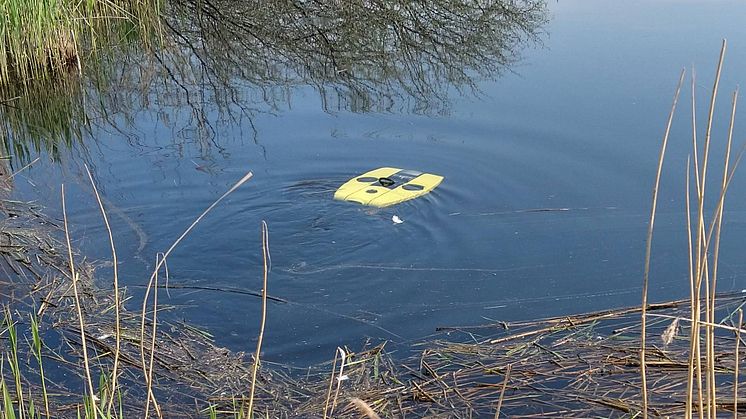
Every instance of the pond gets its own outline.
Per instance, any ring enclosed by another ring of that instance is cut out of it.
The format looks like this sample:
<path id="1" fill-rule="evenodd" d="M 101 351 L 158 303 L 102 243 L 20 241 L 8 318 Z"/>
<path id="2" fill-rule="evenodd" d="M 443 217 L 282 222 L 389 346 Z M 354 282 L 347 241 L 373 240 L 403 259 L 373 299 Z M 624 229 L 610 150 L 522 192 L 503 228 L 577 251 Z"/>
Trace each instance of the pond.
<path id="1" fill-rule="evenodd" d="M 120 275 L 134 301 L 140 300 L 157 252 L 165 250 L 199 214 L 249 170 L 255 176 L 210 213 L 168 260 L 171 290 L 161 303 L 172 308 L 163 315 L 188 321 L 214 335 L 217 343 L 237 351 L 253 351 L 259 326 L 260 299 L 239 292 L 260 290 L 262 270 L 260 222 L 268 222 L 271 259 L 268 293 L 287 302 L 270 302 L 263 352 L 265 360 L 302 367 L 333 357 L 335 346 L 359 347 L 367 337 L 403 350 L 441 327 L 543 317 L 639 304 L 647 222 L 660 143 L 680 70 L 695 68 L 701 132 L 722 37 L 729 40 L 713 134 L 713 171 L 719 166 L 727 130 L 730 96 L 746 70 L 746 6 L 739 2 L 527 1 L 481 16 L 471 1 L 435 1 L 430 9 L 387 1 L 376 10 L 362 2 L 339 7 L 272 5 L 248 11 L 237 2 L 223 1 L 219 17 L 182 0 L 173 2 L 162 50 L 115 49 L 101 74 L 77 87 L 83 108 L 60 117 L 72 119 L 65 146 L 32 143 L 12 161 L 16 170 L 38 155 L 43 158 L 15 178 L 15 196 L 42 202 L 50 214 L 60 218 L 60 182 L 68 189 L 69 220 L 76 245 L 88 260 L 99 260 L 101 277 L 108 277 L 108 241 L 83 165 L 90 165 L 110 215 L 120 261 Z M 664 300 L 689 296 L 685 201 L 685 169 L 691 149 L 689 88 L 685 89 L 675 121 L 662 185 L 652 262 L 651 300 Z M 331 199 L 339 185 L 359 174 L 386 165 L 442 175 L 443 183 L 423 197 L 381 209 Z M 728 201 L 718 282 L 724 291 L 746 288 L 740 242 L 746 230 L 745 175 L 736 175 Z M 59 141 L 56 134 L 37 129 L 36 137 Z M 17 143 L 24 140 L 18 126 L 8 136 Z M 744 117 L 737 117 L 736 132 L 743 132 Z"/>

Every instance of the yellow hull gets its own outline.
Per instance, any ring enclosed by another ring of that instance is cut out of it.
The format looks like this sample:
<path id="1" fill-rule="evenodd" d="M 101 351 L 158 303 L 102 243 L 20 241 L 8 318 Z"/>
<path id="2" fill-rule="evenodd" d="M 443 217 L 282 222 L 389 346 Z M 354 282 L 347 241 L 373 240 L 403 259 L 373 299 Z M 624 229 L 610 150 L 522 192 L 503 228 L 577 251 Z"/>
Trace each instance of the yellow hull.
<path id="1" fill-rule="evenodd" d="M 427 194 L 438 186 L 444 178 L 442 176 L 390 167 L 383 167 L 359 175 L 343 184 L 334 194 L 334 200 L 357 202 L 363 205 L 378 207 L 385 207 L 403 202 Z"/>

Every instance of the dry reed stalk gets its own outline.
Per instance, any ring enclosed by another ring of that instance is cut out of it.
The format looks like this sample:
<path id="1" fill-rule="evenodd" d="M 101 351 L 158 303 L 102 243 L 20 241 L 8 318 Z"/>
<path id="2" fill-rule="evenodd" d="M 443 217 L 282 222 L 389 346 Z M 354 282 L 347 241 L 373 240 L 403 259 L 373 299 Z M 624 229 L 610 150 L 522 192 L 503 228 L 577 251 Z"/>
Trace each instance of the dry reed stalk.
<path id="1" fill-rule="evenodd" d="M 329 413 L 330 416 L 333 417 L 333 413 L 336 406 L 339 393 L 341 388 L 341 384 L 347 377 L 343 375 L 344 369 L 346 365 L 347 355 L 346 351 L 338 346 L 338 350 L 340 354 L 340 365 L 339 374 L 336 380 L 337 382 L 335 393 Z"/>
<path id="2" fill-rule="evenodd" d="M 695 287 L 695 274 L 693 261 L 694 249 L 692 241 L 692 230 L 690 200 L 690 189 L 691 185 L 690 170 L 690 161 L 689 157 L 687 161 L 686 204 L 687 225 L 688 239 L 689 263 L 690 297 L 690 312 L 692 323 L 694 323 L 695 303 L 697 299 Z M 699 348 L 697 346 L 696 351 L 697 366 L 696 370 L 698 374 L 696 380 L 693 379 L 693 375 L 695 370 L 694 362 L 694 358 L 690 357 L 690 363 L 688 366 L 688 371 L 689 375 L 692 379 L 687 381 L 687 388 L 685 406 L 685 419 L 691 419 L 691 412 L 693 391 L 692 384 L 696 381 L 699 406 L 699 419 L 703 419 L 703 412 L 701 378 L 701 370 Z M 700 193 L 699 174 L 699 168 L 696 114 L 696 73 L 694 68 L 692 68 L 691 83 L 691 113 L 693 161 L 697 194 L 698 197 Z"/>
<path id="3" fill-rule="evenodd" d="M 263 264 L 263 278 L 262 301 L 262 309 L 260 327 L 254 361 L 252 371 L 252 378 L 249 401 L 248 414 L 249 419 L 253 417 L 253 406 L 256 383 L 256 378 L 258 371 L 262 343 L 264 334 L 267 315 L 267 296 L 268 274 L 268 263 L 270 259 L 267 222 L 262 220 L 262 242 Z"/>
<path id="4" fill-rule="evenodd" d="M 327 414 L 331 398 L 331 394 L 333 387 L 334 379 L 336 372 L 336 366 L 339 352 L 335 351 L 334 359 L 332 365 L 333 366 L 329 383 L 326 396 L 323 414 L 323 418 L 325 419 L 329 416 Z"/>
<path id="5" fill-rule="evenodd" d="M 248 172 L 226 192 L 218 198 L 193 221 L 187 228 L 172 244 L 167 251 L 163 253 L 163 258 L 161 258 L 161 262 L 155 267 L 151 276 L 154 276 L 164 263 L 171 253 L 178 245 L 192 230 L 207 214 L 225 198 L 254 176 L 252 172 Z"/>
<path id="6" fill-rule="evenodd" d="M 148 284 L 143 301 L 141 312 L 140 339 L 139 343 L 140 345 L 141 364 L 146 385 L 147 397 L 144 414 L 145 419 L 148 417 L 151 400 L 158 417 L 161 417 L 160 409 L 152 389 L 152 362 L 154 350 L 155 332 L 155 325 L 157 309 L 157 295 L 158 271 L 155 271 L 151 277 Z M 148 363 L 145 358 L 145 347 L 147 306 L 151 290 L 153 290 L 155 284 L 153 308 L 153 334 L 150 347 L 151 355 Z M 159 261 L 162 260 L 160 252 L 156 256 L 156 266 L 159 266 Z"/>
<path id="7" fill-rule="evenodd" d="M 121 348 L 120 311 L 121 302 L 120 301 L 118 277 L 118 260 L 112 230 L 100 195 L 91 173 L 87 165 L 85 165 L 86 171 L 97 201 L 104 223 L 108 236 L 112 254 L 113 272 L 113 282 L 115 305 L 115 343 L 114 360 L 111 375 L 111 392 L 109 400 L 107 404 L 107 417 L 111 416 L 111 410 L 113 406 L 115 398 L 117 385 L 119 360 Z"/>
<path id="8" fill-rule="evenodd" d="M 497 419 L 499 418 L 500 413 L 504 399 L 504 395 L 509 381 L 512 367 L 512 364 L 508 364 L 505 375 L 502 387 L 500 393 L 496 410 L 494 418 Z"/>
<path id="9" fill-rule="evenodd" d="M 690 196 L 691 178 L 691 154 L 687 159 L 685 194 L 685 201 L 686 221 L 688 241 L 689 259 L 688 257 L 689 265 L 690 296 L 690 309 L 693 313 L 694 305 L 694 291 L 693 251 L 692 232 Z"/>
<path id="10" fill-rule="evenodd" d="M 172 244 L 166 252 L 162 253 L 160 259 L 156 256 L 156 264 L 149 280 L 142 306 L 141 317 L 140 353 L 143 372 L 147 378 L 148 375 L 148 369 L 146 365 L 144 340 L 145 336 L 145 326 L 147 303 L 151 289 L 160 269 L 166 262 L 167 258 L 178 245 L 206 215 L 226 197 L 237 189 L 246 182 L 253 176 L 253 172 L 248 172 L 226 192 L 217 199 L 194 220 L 187 228 Z M 151 397 L 152 391 L 149 390 L 149 397 L 146 406 L 146 417 L 147 415 L 147 408 L 152 397 L 157 412 L 160 411 L 154 396 Z"/>
<path id="11" fill-rule="evenodd" d="M 708 276 L 707 261 L 707 248 L 708 240 L 705 236 L 704 207 L 704 200 L 712 125 L 714 110 L 725 51 L 727 44 L 723 39 L 715 79 L 712 90 L 701 166 L 701 173 L 697 173 L 698 194 L 697 219 L 697 235 L 695 255 L 695 270 L 694 281 L 695 297 L 693 302 L 692 325 L 690 336 L 690 367 L 697 366 L 696 377 L 701 377 L 700 348 L 701 291 L 703 277 Z M 715 402 L 711 397 L 714 390 L 714 384 L 711 380 L 711 374 L 706 374 L 707 411 L 708 418 L 712 414 Z M 687 398 L 685 409 L 691 412 L 691 394 L 694 384 L 687 382 Z M 709 356 L 710 329 L 705 327 L 706 335 L 706 361 L 709 367 L 711 358 Z M 706 301 L 705 312 L 706 320 L 709 313 L 709 301 L 710 293 L 708 280 L 705 284 L 706 289 L 705 297 Z M 694 374 L 690 374 L 690 380 L 694 380 Z M 697 143 L 692 146 L 697 150 Z M 701 378 L 698 378 L 699 385 L 701 385 Z M 703 411 L 700 407 L 700 418 Z M 686 413 L 689 418 L 691 413 Z"/>
<path id="12" fill-rule="evenodd" d="M 690 351 L 695 355 L 689 357 L 687 386 L 685 406 L 685 419 L 690 419 L 691 417 L 693 390 L 693 385 L 696 380 L 697 386 L 699 419 L 703 419 L 703 413 L 704 411 L 701 375 L 701 364 L 700 349 L 699 345 L 693 348 L 694 343 L 690 340 Z M 690 311 L 692 328 L 695 322 L 695 313 L 698 309 L 698 305 L 699 297 L 696 288 L 695 272 L 693 263 L 694 247 L 692 242 L 691 211 L 690 204 L 691 200 L 690 195 L 690 162 L 688 157 L 687 163 L 686 186 L 686 208 L 689 258 L 690 302 Z M 693 163 L 694 167 L 697 196 L 701 194 L 699 172 L 696 120 L 696 74 L 694 69 L 692 69 L 691 84 L 691 107 Z M 693 379 L 696 370 L 697 380 Z"/>
<path id="13" fill-rule="evenodd" d="M 704 285 L 704 322 L 700 320 L 698 327 L 705 326 L 705 340 L 704 344 L 705 364 L 705 369 L 703 373 L 705 374 L 705 399 L 707 402 L 705 409 L 708 418 L 714 419 L 712 412 L 711 396 L 715 383 L 710 372 L 714 367 L 714 364 L 711 364 L 712 358 L 710 355 L 710 345 L 712 338 L 712 329 L 706 325 L 712 323 L 711 313 L 709 309 L 711 296 L 709 279 L 710 277 L 708 250 L 709 241 L 705 238 L 703 244 L 702 257 L 704 257 L 702 266 L 704 276 L 701 280 Z"/>
<path id="14" fill-rule="evenodd" d="M 733 407 L 734 415 L 734 419 L 737 419 L 738 415 L 738 394 L 739 372 L 739 357 L 741 334 L 741 329 L 743 322 L 743 309 L 738 309 L 739 314 L 736 335 L 736 344 L 734 358 L 735 356 L 734 375 L 734 386 L 733 393 L 734 403 Z"/>
<path id="15" fill-rule="evenodd" d="M 77 284 L 79 279 L 79 273 L 75 271 L 75 267 L 73 257 L 70 237 L 67 219 L 64 183 L 61 186 L 61 198 L 63 217 L 63 221 L 69 261 L 73 285 L 75 304 L 77 312 L 81 338 L 84 366 L 90 398 L 93 408 L 94 419 L 97 418 L 98 414 L 95 404 L 95 396 L 93 384 L 90 371 L 90 367 L 88 355 L 83 316 L 80 301 Z"/>
<path id="16" fill-rule="evenodd" d="M 154 282 L 153 297 L 153 311 L 152 324 L 150 348 L 150 357 L 149 361 L 147 383 L 148 381 L 148 392 L 153 395 L 154 408 L 159 418 L 163 417 L 159 406 L 156 402 L 154 394 L 152 391 L 153 375 L 155 351 L 155 347 L 157 331 L 158 294 L 158 274 L 157 271 Z M 158 262 L 158 257 L 165 257 L 161 254 L 156 254 L 156 265 Z"/>
<path id="17" fill-rule="evenodd" d="M 648 398 L 645 359 L 646 337 L 646 312 L 648 296 L 648 289 L 653 230 L 654 226 L 658 194 L 664 159 L 669 135 L 672 122 L 685 74 L 685 70 L 682 69 L 671 108 L 662 142 L 659 158 L 655 184 L 653 190 L 651 215 L 647 235 L 644 272 L 642 293 L 641 324 L 640 363 L 642 401 L 642 410 L 643 418 L 647 419 Z"/>
<path id="18" fill-rule="evenodd" d="M 380 417 L 367 403 L 362 400 L 358 398 L 353 398 L 349 401 L 362 413 L 369 419 L 380 419 Z"/>
<path id="19" fill-rule="evenodd" d="M 707 168 L 713 118 L 719 83 L 727 44 L 726 40 L 723 40 L 715 79 L 712 90 L 706 130 L 701 178 L 701 198 L 699 204 L 699 217 L 701 226 L 704 228 L 704 208 L 705 184 L 707 177 Z M 708 402 L 709 404 L 707 408 L 708 414 L 712 418 L 716 417 L 715 382 L 712 374 L 708 373 L 706 381 Z M 712 339 L 712 328 L 706 327 L 706 356 L 708 372 L 714 370 L 714 355 L 710 350 Z M 708 243 L 704 237 L 702 243 L 703 247 L 702 252 L 698 254 L 702 261 L 699 281 L 702 281 L 701 275 L 707 272 L 707 255 L 706 246 Z M 705 317 L 708 321 L 712 321 L 710 309 L 707 305 L 705 311 Z M 715 290 L 706 289 L 705 297 L 708 302 L 710 298 L 710 292 L 714 293 Z M 709 288 L 709 282 L 706 282 L 706 288 Z"/>
<path id="20" fill-rule="evenodd" d="M 16 171 L 11 174 L 7 177 L 7 180 L 14 178 L 17 175 L 31 166 L 40 160 L 39 156 L 32 161 Z"/>
<path id="21" fill-rule="evenodd" d="M 715 238 L 712 260 L 712 267 L 711 284 L 709 288 L 712 293 L 707 311 L 709 312 L 708 320 L 714 324 L 717 277 L 720 242 L 725 194 L 728 187 L 729 179 L 729 167 L 732 144 L 733 133 L 738 97 L 738 89 L 736 89 L 733 94 L 728 136 L 726 151 L 724 159 L 723 174 L 719 200 L 718 204 L 719 210 L 717 211 L 715 225 Z M 708 369 L 712 386 L 711 400 L 712 406 L 712 417 L 716 417 L 716 410 L 717 406 L 716 399 L 715 362 L 715 354 L 714 331 L 712 327 L 708 326 L 709 335 L 708 348 L 708 358 L 709 362 Z"/>

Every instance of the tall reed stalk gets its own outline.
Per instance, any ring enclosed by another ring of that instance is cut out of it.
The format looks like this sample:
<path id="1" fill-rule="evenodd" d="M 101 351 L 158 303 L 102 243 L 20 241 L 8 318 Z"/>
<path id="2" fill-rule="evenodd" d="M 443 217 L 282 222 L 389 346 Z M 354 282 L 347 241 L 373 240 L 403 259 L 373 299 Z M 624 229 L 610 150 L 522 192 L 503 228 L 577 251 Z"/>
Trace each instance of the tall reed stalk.
<path id="1" fill-rule="evenodd" d="M 689 258 L 690 329 L 684 418 L 691 419 L 694 411 L 694 400 L 696 395 L 698 417 L 717 418 L 718 402 L 716 368 L 717 355 L 715 351 L 715 328 L 720 327 L 715 321 L 717 292 L 718 266 L 725 197 L 735 171 L 746 149 L 746 143 L 742 146 L 736 157 L 732 158 L 733 137 L 739 90 L 734 90 L 732 97 L 727 137 L 723 159 L 722 174 L 714 209 L 708 213 L 705 208 L 711 145 L 714 116 L 727 42 L 723 39 L 711 92 L 703 142 L 699 142 L 697 136 L 696 87 L 694 70 L 691 77 L 691 102 L 692 156 L 687 160 L 686 177 L 686 205 Z M 643 281 L 641 317 L 640 368 L 641 377 L 642 417 L 646 418 L 649 412 L 646 364 L 646 324 L 652 240 L 662 168 L 673 117 L 685 74 L 682 70 L 679 80 L 663 138 L 652 196 L 652 206 L 647 235 Z M 693 199 L 697 207 L 692 206 L 691 188 L 697 192 Z M 692 166 L 694 178 L 692 183 L 691 174 Z M 740 323 L 737 329 L 740 337 Z M 736 384 L 733 392 L 737 392 Z"/>
<path id="2" fill-rule="evenodd" d="M 254 398 L 255 390 L 261 351 L 266 323 L 267 313 L 267 288 L 270 257 L 269 246 L 268 229 L 266 221 L 262 221 L 262 244 L 263 266 L 263 277 L 262 300 L 262 304 L 260 326 L 253 366 L 249 399 L 248 414 L 249 419 L 253 418 Z"/>
<path id="3" fill-rule="evenodd" d="M 117 390 L 118 371 L 121 348 L 121 329 L 120 310 L 121 306 L 118 276 L 118 259 L 112 231 L 102 200 L 95 182 L 87 165 L 85 165 L 86 171 L 97 201 L 107 233 L 112 254 L 113 272 L 113 288 L 115 305 L 114 309 L 115 313 L 115 345 L 114 358 L 111 376 L 111 391 L 106 410 L 108 416 L 110 416 Z"/>
<path id="4" fill-rule="evenodd" d="M 692 69 L 691 82 L 691 115 L 692 137 L 692 148 L 693 158 L 687 159 L 687 182 L 685 186 L 686 190 L 686 207 L 689 257 L 690 302 L 691 324 L 694 328 L 694 313 L 698 310 L 699 296 L 699 292 L 695 287 L 694 252 L 694 248 L 692 236 L 692 225 L 690 191 L 690 164 L 693 160 L 697 198 L 701 193 L 701 188 L 699 174 L 699 166 L 697 132 L 696 113 L 696 74 L 694 69 Z M 696 372 L 697 397 L 698 405 L 699 419 L 704 419 L 704 406 L 703 402 L 704 398 L 702 385 L 702 375 L 700 347 L 698 344 L 694 349 L 695 353 L 694 358 L 690 357 L 689 361 L 693 363 L 689 367 L 690 370 L 694 369 Z M 693 388 L 689 387 L 693 382 L 688 379 L 687 396 L 687 405 L 688 407 L 686 417 L 690 419 L 691 411 L 691 402 Z"/>
<path id="5" fill-rule="evenodd" d="M 643 418 L 647 418 L 648 408 L 648 403 L 647 380 L 645 355 L 646 347 L 646 313 L 648 301 L 648 290 L 652 242 L 659 188 L 663 165 L 672 123 L 679 97 L 685 74 L 682 69 L 669 115 L 660 150 L 655 183 L 653 187 L 651 213 L 648 229 L 646 244 L 642 294 L 641 325 L 641 335 L 640 360 L 641 372 L 642 412 Z"/>
<path id="6" fill-rule="evenodd" d="M 738 313 L 738 319 L 736 335 L 735 358 L 734 366 L 733 395 L 733 407 L 734 419 L 738 419 L 738 397 L 739 375 L 740 350 L 741 334 L 741 330 L 743 323 L 743 310 L 739 308 Z"/>
<path id="7" fill-rule="evenodd" d="M 716 311 L 718 266 L 725 199 L 728 189 L 746 148 L 746 143 L 741 147 L 735 158 L 732 157 L 733 137 L 739 90 L 733 91 L 727 137 L 723 162 L 722 175 L 715 207 L 708 218 L 705 210 L 707 175 L 714 111 L 727 43 L 723 39 L 715 79 L 712 88 L 702 155 L 700 160 L 697 153 L 700 146 L 696 136 L 694 78 L 692 78 L 692 110 L 694 183 L 696 188 L 696 212 L 692 215 L 689 191 L 691 187 L 689 176 L 690 163 L 687 161 L 687 225 L 689 239 L 690 297 L 690 318 L 689 351 L 685 407 L 684 418 L 691 418 L 694 411 L 695 383 L 697 387 L 697 411 L 699 417 L 716 418 L 718 413 L 716 365 L 717 357 L 715 350 L 715 327 L 724 327 L 717 324 L 715 319 Z M 704 352 L 702 348 L 702 329 L 704 325 Z M 737 339 L 740 339 L 740 323 L 737 328 Z M 733 391 L 737 391 L 737 383 Z M 695 222 L 691 223 L 694 215 Z M 734 400 L 735 407 L 738 400 Z"/>
<path id="8" fill-rule="evenodd" d="M 90 369 L 90 365 L 87 348 L 87 339 L 85 333 L 85 327 L 78 289 L 79 275 L 75 268 L 75 264 L 73 259 L 71 243 L 67 219 L 64 183 L 61 187 L 61 194 L 63 218 L 64 230 L 68 253 L 72 283 L 74 294 L 75 303 L 79 324 L 85 374 L 88 387 L 89 399 L 94 401 L 95 395 Z M 94 407 L 92 416 L 96 419 L 98 415 L 97 411 Z"/>
<path id="9" fill-rule="evenodd" d="M 149 406 L 152 401 L 157 414 L 161 417 L 160 409 L 152 391 L 152 369 L 156 327 L 155 323 L 156 319 L 157 303 L 157 295 L 154 296 L 153 319 L 153 326 L 150 349 L 151 353 L 150 358 L 149 367 L 146 361 L 145 346 L 145 334 L 147 306 L 151 290 L 155 290 L 154 295 L 157 291 L 157 279 L 160 269 L 167 263 L 167 259 L 170 255 L 187 235 L 191 232 L 202 219 L 224 199 L 253 177 L 253 173 L 249 171 L 228 190 L 218 198 L 201 213 L 170 246 L 166 251 L 160 254 L 160 257 L 156 257 L 156 263 L 150 278 L 143 301 L 141 315 L 140 345 L 141 365 L 148 389 L 148 397 L 145 414 L 147 416 Z"/>
<path id="10" fill-rule="evenodd" d="M 706 191 L 707 172 L 714 111 L 727 42 L 723 40 L 711 95 L 701 161 L 695 157 L 695 178 L 697 195 L 696 224 L 696 237 L 694 249 L 694 270 L 690 275 L 691 280 L 690 287 L 693 291 L 690 336 L 690 356 L 688 364 L 689 368 L 685 409 L 686 418 L 691 418 L 693 391 L 693 382 L 696 375 L 698 388 L 702 387 L 701 346 L 701 324 L 702 310 L 701 303 L 703 296 L 705 301 L 705 323 L 712 323 L 714 312 L 714 283 L 709 282 L 710 274 L 707 252 L 709 245 L 709 239 L 705 225 L 706 216 L 704 206 Z M 708 418 L 715 416 L 716 410 L 714 370 L 713 329 L 705 326 L 705 394 L 699 393 L 699 414 L 701 418 L 706 414 Z M 721 186 L 721 199 L 717 206 L 721 209 L 727 184 L 725 180 Z M 699 146 L 694 136 L 693 147 L 695 154 Z M 722 176 L 727 177 L 728 171 L 727 163 Z M 702 296 L 702 284 L 705 280 L 705 292 Z M 692 118 L 696 120 L 696 114 L 693 110 Z M 725 155 L 729 159 L 729 151 Z"/>

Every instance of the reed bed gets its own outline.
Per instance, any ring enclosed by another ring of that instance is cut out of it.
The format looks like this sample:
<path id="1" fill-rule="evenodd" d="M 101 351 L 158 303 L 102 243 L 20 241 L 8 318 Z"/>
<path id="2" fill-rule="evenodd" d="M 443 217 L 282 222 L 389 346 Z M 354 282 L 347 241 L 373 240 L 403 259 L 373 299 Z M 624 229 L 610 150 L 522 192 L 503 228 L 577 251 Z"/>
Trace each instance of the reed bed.
<path id="1" fill-rule="evenodd" d="M 45 78 L 72 69 L 82 73 L 82 57 L 109 43 L 106 39 L 111 34 L 118 33 L 119 37 L 130 37 L 137 32 L 145 41 L 150 37 L 141 35 L 154 33 L 162 6 L 160 0 L 141 0 L 131 1 L 109 0 L 93 0 L 81 2 L 66 0 L 9 0 L 0 3 L 0 85 L 14 84 L 26 84 L 36 79 Z"/>
<path id="2" fill-rule="evenodd" d="M 340 371 L 341 357 L 330 363 L 314 367 L 304 378 L 286 381 L 287 398 L 282 410 L 258 410 L 270 413 L 268 417 L 360 417 L 369 413 L 359 407 L 359 400 L 380 417 L 498 417 L 526 417 L 586 418 L 591 417 L 636 417 L 642 411 L 639 347 L 641 327 L 639 319 L 641 307 L 633 307 L 528 322 L 506 323 L 443 329 L 440 338 L 418 345 L 415 356 L 395 363 L 385 351 L 385 345 L 374 346 L 355 353 L 346 348 L 340 348 L 346 359 L 344 369 Z M 684 409 L 687 383 L 689 299 L 649 305 L 647 331 L 652 337 L 648 351 L 649 412 L 655 416 L 680 416 Z M 746 301 L 746 294 L 719 295 L 717 311 L 720 321 L 715 328 L 715 379 L 718 386 L 718 407 L 730 412 L 745 401 L 734 399 L 733 376 L 736 366 L 736 312 Z M 211 403 L 225 406 L 231 398 L 212 398 Z"/>
<path id="3" fill-rule="evenodd" d="M 29 403 L 33 403 L 37 412 L 54 417 L 74 416 L 80 411 L 84 417 L 130 417 L 144 414 L 148 391 L 161 401 L 164 416 L 195 414 L 209 407 L 208 399 L 231 394 L 239 403 L 253 379 L 251 357 L 217 346 L 209 333 L 187 324 L 159 321 L 160 327 L 155 329 L 151 320 L 154 312 L 168 310 L 168 306 L 147 307 L 144 329 L 141 323 L 143 318 L 139 312 L 122 309 L 117 322 L 116 302 L 110 283 L 94 276 L 95 266 L 75 260 L 77 282 L 72 282 L 66 243 L 56 238 L 64 229 L 41 214 L 31 203 L 3 201 L 6 218 L 0 222 L 0 298 L 6 306 L 0 325 L 0 353 L 5 353 L 18 353 L 16 358 L 27 362 L 13 362 L 14 368 L 0 368 L 3 382 L 0 389 L 3 400 L 20 417 L 28 417 Z M 273 404 L 292 386 L 286 385 L 282 373 L 260 370 L 256 375 L 256 403 L 262 405 L 271 399 Z M 142 370 L 141 354 L 150 361 L 148 371 L 156 385 L 149 387 Z M 52 379 L 63 375 L 80 377 L 85 386 L 78 388 L 69 378 L 63 383 Z M 45 385 L 54 388 L 54 396 L 46 397 Z M 46 361 L 43 368 L 46 378 L 42 378 L 42 369 L 34 359 Z M 105 401 L 100 407 L 90 406 L 93 400 Z M 127 301 L 126 290 L 121 289 L 120 300 Z M 119 373 L 113 370 L 115 359 L 119 362 Z M 93 378 L 87 379 L 86 363 Z M 85 340 L 88 356 L 82 355 Z M 11 330 L 18 337 L 10 340 Z M 195 408 L 195 400 L 200 400 L 199 408 Z M 73 283 L 78 290 L 76 300 Z M 111 399 L 112 409 L 106 407 Z"/>

